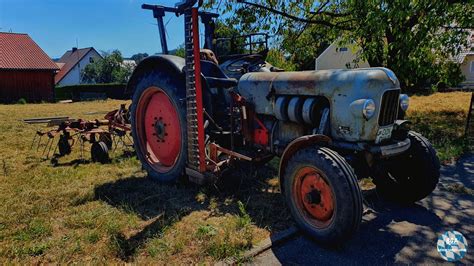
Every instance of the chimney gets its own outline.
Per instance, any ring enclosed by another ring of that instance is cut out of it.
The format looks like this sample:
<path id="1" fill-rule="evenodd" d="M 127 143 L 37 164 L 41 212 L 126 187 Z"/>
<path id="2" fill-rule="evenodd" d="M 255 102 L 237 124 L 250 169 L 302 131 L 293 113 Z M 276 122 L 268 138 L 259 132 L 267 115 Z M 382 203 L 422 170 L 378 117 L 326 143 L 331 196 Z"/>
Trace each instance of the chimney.
<path id="1" fill-rule="evenodd" d="M 73 47 L 72 49 L 72 53 L 76 52 L 78 48 L 77 47 Z"/>

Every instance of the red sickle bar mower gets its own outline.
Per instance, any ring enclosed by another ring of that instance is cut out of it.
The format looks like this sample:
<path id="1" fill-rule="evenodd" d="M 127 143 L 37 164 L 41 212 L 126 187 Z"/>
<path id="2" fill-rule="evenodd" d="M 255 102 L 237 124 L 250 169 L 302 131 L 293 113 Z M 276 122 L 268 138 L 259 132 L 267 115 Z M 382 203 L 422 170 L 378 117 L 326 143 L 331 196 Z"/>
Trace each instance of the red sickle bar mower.
<path id="1" fill-rule="evenodd" d="M 439 161 L 431 144 L 421 135 L 408 129 L 408 121 L 402 120 L 409 103 L 408 96 L 400 93 L 400 85 L 394 73 L 385 68 L 291 72 L 284 72 L 265 61 L 267 52 L 266 41 L 254 41 L 255 35 L 246 35 L 250 40 L 235 54 L 213 54 L 219 47 L 219 39 L 214 39 L 214 19 L 219 15 L 199 11 L 195 1 L 181 1 L 175 8 L 156 5 L 142 5 L 144 9 L 151 10 L 158 23 L 163 54 L 149 57 L 139 64 L 130 78 L 126 92 L 132 97 L 131 124 L 135 150 L 139 159 L 150 177 L 161 182 L 175 182 L 184 175 L 197 184 L 213 183 L 222 178 L 222 173 L 238 162 L 263 163 L 275 156 L 280 157 L 279 176 L 282 193 L 298 226 L 311 237 L 324 244 L 341 242 L 348 238 L 359 227 L 363 209 L 361 192 L 358 183 L 358 178 L 372 177 L 380 195 L 399 202 L 411 203 L 426 197 L 436 186 L 439 176 Z M 185 42 L 185 58 L 169 55 L 163 20 L 166 12 L 184 16 Z M 199 18 L 205 26 L 204 51 L 199 48 Z M 255 43 L 266 48 L 259 52 L 252 48 Z"/>

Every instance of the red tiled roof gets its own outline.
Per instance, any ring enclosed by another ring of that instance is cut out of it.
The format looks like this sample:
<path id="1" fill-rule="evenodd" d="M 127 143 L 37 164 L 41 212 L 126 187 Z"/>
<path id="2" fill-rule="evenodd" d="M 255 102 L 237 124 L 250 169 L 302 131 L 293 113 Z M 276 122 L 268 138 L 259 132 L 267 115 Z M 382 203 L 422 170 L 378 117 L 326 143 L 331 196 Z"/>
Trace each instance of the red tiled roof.
<path id="1" fill-rule="evenodd" d="M 58 70 L 57 66 L 49 57 L 27 34 L 9 33 L 0 32 L 0 69 L 30 69 L 53 70 Z"/>
<path id="2" fill-rule="evenodd" d="M 91 50 L 95 50 L 94 48 L 90 47 L 88 48 L 83 48 L 74 50 L 69 50 L 56 62 L 58 63 L 62 63 L 63 65 L 60 70 L 56 75 L 55 78 L 55 82 L 56 84 L 62 80 L 75 66 L 75 65 L 79 63 L 82 58 L 88 54 Z"/>

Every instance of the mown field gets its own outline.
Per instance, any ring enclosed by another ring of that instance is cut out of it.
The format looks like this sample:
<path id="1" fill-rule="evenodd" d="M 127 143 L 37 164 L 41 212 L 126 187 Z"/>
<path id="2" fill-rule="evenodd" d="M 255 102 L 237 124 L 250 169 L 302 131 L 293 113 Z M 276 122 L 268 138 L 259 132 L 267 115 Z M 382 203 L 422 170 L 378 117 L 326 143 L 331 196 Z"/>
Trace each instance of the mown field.
<path id="1" fill-rule="evenodd" d="M 245 176 L 238 192 L 228 193 L 211 188 L 188 185 L 161 185 L 146 178 L 136 158 L 123 155 L 121 151 L 116 151 L 110 164 L 103 165 L 79 160 L 78 150 L 63 159 L 54 168 L 48 161 L 41 158 L 41 153 L 30 149 L 31 140 L 38 126 L 24 124 L 20 119 L 33 117 L 65 115 L 90 119 L 104 116 L 100 113 L 117 108 L 122 101 L 106 101 L 68 104 L 0 105 L 0 235 L 0 263 L 9 262 L 27 263 L 108 262 L 117 262 L 186 264 L 199 262 L 212 263 L 229 256 L 238 257 L 244 251 L 273 233 L 284 229 L 292 223 L 289 213 L 279 192 L 275 168 L 271 165 L 256 169 L 245 169 L 235 174 Z M 407 116 L 416 122 L 415 128 L 430 138 L 438 149 L 444 161 L 457 156 L 467 149 L 462 134 L 469 98 L 467 93 L 448 93 L 412 97 L 411 109 Z M 90 158 L 86 151 L 85 159 Z"/>
<path id="2" fill-rule="evenodd" d="M 471 93 L 467 92 L 451 92 L 449 93 L 436 93 L 429 96 L 411 96 L 410 101 L 410 105 L 406 119 L 412 121 L 412 128 L 427 137 L 435 146 L 441 161 L 448 163 L 457 158 L 470 149 L 468 141 L 464 136 L 468 110 L 469 110 Z"/>

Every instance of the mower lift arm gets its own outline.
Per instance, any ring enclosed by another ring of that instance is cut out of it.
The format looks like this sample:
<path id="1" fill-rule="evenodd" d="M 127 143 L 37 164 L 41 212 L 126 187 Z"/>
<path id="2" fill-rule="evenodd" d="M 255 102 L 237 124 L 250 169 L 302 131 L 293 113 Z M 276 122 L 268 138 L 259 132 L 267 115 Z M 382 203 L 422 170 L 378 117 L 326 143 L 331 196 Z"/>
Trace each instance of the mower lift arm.
<path id="1" fill-rule="evenodd" d="M 177 8 L 168 7 L 157 5 L 143 4 L 141 9 L 152 10 L 154 18 L 157 19 L 158 28 L 160 37 L 160 41 L 162 49 L 162 54 L 169 54 L 166 36 L 165 31 L 165 26 L 163 20 L 166 12 L 174 13 L 178 16 L 182 14 L 183 10 L 184 10 L 183 5 L 189 6 L 189 7 L 195 4 L 196 0 L 188 1 L 190 3 L 180 3 Z M 206 39 L 206 44 L 210 47 L 205 47 L 212 50 L 211 44 L 212 46 L 212 41 L 213 30 L 212 19 L 220 16 L 216 13 L 204 12 L 200 11 L 198 13 L 202 20 L 205 26 L 206 32 L 205 31 Z"/>

